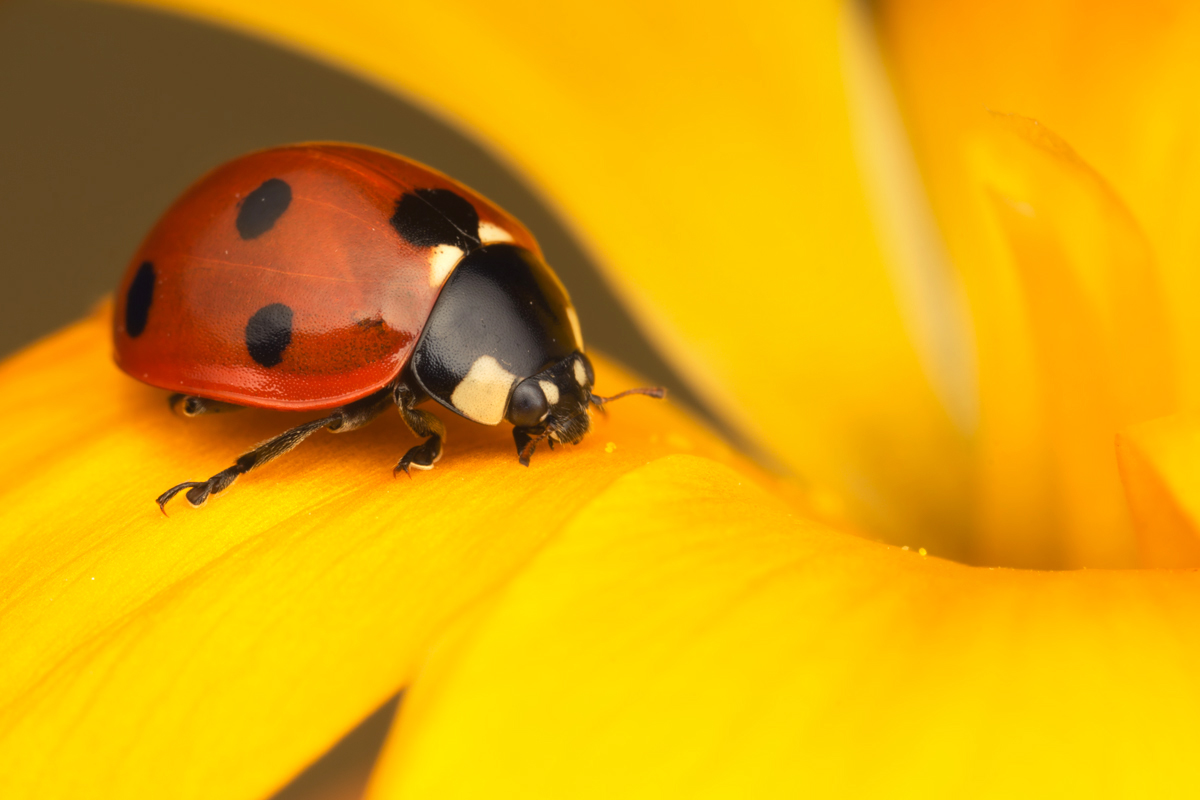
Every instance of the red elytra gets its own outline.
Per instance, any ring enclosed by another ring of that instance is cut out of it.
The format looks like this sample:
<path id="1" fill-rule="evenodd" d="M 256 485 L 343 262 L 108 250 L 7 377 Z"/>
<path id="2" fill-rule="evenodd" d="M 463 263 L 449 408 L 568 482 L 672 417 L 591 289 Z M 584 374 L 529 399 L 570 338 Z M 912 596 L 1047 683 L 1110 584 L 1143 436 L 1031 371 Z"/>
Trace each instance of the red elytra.
<path id="1" fill-rule="evenodd" d="M 243 405 L 288 410 L 330 409 L 370 395 L 395 379 L 408 360 L 448 274 L 436 246 L 418 246 L 400 235 L 393 223 L 399 197 L 418 190 L 450 190 L 470 203 L 479 219 L 482 241 L 507 241 L 541 256 L 535 239 L 516 219 L 468 188 L 431 168 L 389 153 L 358 146 L 318 143 L 289 146 L 250 154 L 219 167 L 192 186 L 161 219 L 136 254 L 118 291 L 114 320 L 115 358 L 124 371 L 144 382 L 170 391 Z M 255 314 L 278 303 L 293 312 L 286 362 L 264 366 L 247 351 L 247 326 Z M 285 211 L 267 230 L 248 238 L 239 234 L 239 216 L 246 198 L 272 180 L 285 182 L 291 195 Z M 131 287 L 145 263 L 152 264 L 152 287 L 143 331 L 127 331 Z"/>

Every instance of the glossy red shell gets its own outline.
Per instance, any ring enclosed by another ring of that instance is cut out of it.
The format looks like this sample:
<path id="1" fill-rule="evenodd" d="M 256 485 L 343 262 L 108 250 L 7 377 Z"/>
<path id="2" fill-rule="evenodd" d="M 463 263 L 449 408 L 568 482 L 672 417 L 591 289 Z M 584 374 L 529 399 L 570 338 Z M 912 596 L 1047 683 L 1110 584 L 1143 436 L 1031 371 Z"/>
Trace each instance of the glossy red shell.
<path id="1" fill-rule="evenodd" d="M 541 254 L 533 238 L 519 222 L 481 196 L 432 169 L 384 151 L 341 144 L 302 144 L 253 153 L 221 166 L 192 186 L 157 223 L 131 262 L 116 296 L 114 335 L 116 363 L 131 376 L 162 389 L 244 405 L 293 410 L 331 408 L 365 396 L 393 381 L 407 362 L 448 273 L 444 257 L 435 270 L 435 248 L 414 245 L 401 236 L 391 222 L 401 196 L 422 189 L 450 189 L 471 203 L 492 241 L 510 241 Z M 292 312 L 291 337 L 278 364 L 264 367 L 248 351 L 247 326 L 254 313 L 272 304 L 285 304 Z M 269 231 L 245 240 L 236 228 L 240 207 L 246 196 L 272 178 L 288 183 L 292 201 Z M 134 336 L 126 328 L 126 306 L 135 277 L 144 262 L 153 264 L 153 287 L 143 329 Z"/>

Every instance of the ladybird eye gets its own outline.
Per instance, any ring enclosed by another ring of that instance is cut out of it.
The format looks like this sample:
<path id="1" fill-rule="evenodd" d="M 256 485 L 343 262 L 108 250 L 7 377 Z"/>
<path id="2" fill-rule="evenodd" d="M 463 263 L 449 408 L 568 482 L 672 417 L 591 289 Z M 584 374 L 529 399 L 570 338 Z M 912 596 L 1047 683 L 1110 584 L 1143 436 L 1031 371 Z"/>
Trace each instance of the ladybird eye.
<path id="1" fill-rule="evenodd" d="M 538 425 L 548 412 L 548 404 L 545 395 L 537 381 L 527 380 L 517 386 L 513 393 L 508 413 L 508 420 L 517 427 L 532 427 Z"/>

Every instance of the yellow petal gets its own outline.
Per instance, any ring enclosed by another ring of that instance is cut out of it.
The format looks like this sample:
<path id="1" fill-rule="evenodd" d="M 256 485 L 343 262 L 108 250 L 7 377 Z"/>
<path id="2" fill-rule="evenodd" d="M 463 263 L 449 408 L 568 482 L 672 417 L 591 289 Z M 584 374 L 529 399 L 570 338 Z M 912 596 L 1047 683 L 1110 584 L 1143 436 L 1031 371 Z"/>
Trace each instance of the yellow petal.
<path id="1" fill-rule="evenodd" d="M 411 690 L 370 795 L 375 800 L 394 797 L 862 797 L 1171 796 L 1200 779 L 1194 752 L 1195 721 L 1200 711 L 1200 576 L 1194 572 L 1117 571 L 1033 572 L 966 567 L 829 532 L 813 525 L 734 472 L 686 455 L 661 460 L 625 475 L 590 502 L 496 599 L 445 641 Z"/>
<path id="2" fill-rule="evenodd" d="M 178 480 L 202 478 L 227 466 L 246 447 L 298 422 L 292 415 L 253 411 L 185 421 L 170 414 L 165 395 L 118 372 L 110 357 L 109 308 L 0 365 L 0 453 L 0 700 L 0 796 L 49 798 L 91 796 L 101 787 L 107 796 L 254 797 L 272 791 L 409 680 L 426 640 L 519 567 L 580 508 L 621 474 L 668 454 L 685 452 L 738 464 L 727 448 L 665 403 L 635 398 L 614 406 L 579 447 L 537 452 L 529 469 L 518 466 L 509 433 L 448 417 L 447 453 L 434 471 L 394 480 L 390 468 L 414 440 L 390 414 L 365 431 L 345 436 L 318 435 L 283 459 L 249 475 L 198 512 L 179 504 L 164 518 L 152 499 Z M 596 363 L 600 387 L 624 388 L 631 379 L 601 360 Z"/>
<path id="3" fill-rule="evenodd" d="M 846 497 L 857 522 L 877 535 L 903 541 L 936 540 L 943 552 L 954 547 L 964 514 L 963 438 L 929 383 L 893 291 L 889 267 L 876 239 L 852 143 L 842 70 L 842 4 L 825 0 L 814 3 L 750 2 L 713 10 L 682 3 L 520 4 L 470 0 L 434 3 L 202 0 L 145 0 L 283 39 L 429 102 L 512 160 L 557 205 L 603 265 L 647 332 L 720 414 L 793 471 Z"/>
<path id="4" fill-rule="evenodd" d="M 1189 310 L 1200 289 L 1200 276 L 1194 268 L 1200 249 L 1194 221 L 1200 214 L 1200 162 L 1193 145 L 1198 132 L 1194 98 L 1200 67 L 1194 55 L 1200 39 L 1200 10 L 1191 3 L 1167 0 L 1148 5 L 1135 2 L 1082 3 L 1075 0 L 1019 0 L 1003 3 L 958 3 L 946 0 L 908 0 L 880 4 L 883 40 L 894 65 L 897 84 L 939 215 L 954 249 L 971 250 L 963 240 L 979 235 L 969 209 L 956 204 L 963 200 L 962 136 L 979 125 L 981 109 L 1009 112 L 1040 120 L 1065 140 L 1110 183 L 1144 229 L 1157 255 L 1185 365 L 1183 389 L 1192 404 L 1200 395 L 1200 319 Z"/>
<path id="5" fill-rule="evenodd" d="M 1163 133 L 1161 114 L 1182 114 L 1169 103 L 1161 109 L 1148 107 L 1147 99 L 1195 72 L 1179 60 L 1194 51 L 1197 30 L 1166 5 L 1154 14 L 1135 4 L 1085 5 L 1065 2 L 968 5 L 923 0 L 881 6 L 881 26 L 924 173 L 955 264 L 967 288 L 979 346 L 980 418 L 975 562 L 1040 566 L 1115 566 L 1136 564 L 1134 536 L 1123 501 L 1112 444 L 1117 431 L 1195 401 L 1196 387 L 1195 315 L 1185 308 L 1195 293 L 1194 256 L 1180 262 L 1178 219 L 1165 226 L 1160 198 L 1152 202 L 1133 174 L 1154 149 L 1151 130 Z M 1176 187 L 1188 164 L 1164 159 L 1152 168 L 1158 188 Z"/>
<path id="6" fill-rule="evenodd" d="M 1200 422 L 1192 415 L 1179 415 L 1138 425 L 1123 433 L 1118 440 L 1121 471 L 1132 517 L 1137 531 L 1142 562 L 1156 566 L 1200 566 L 1200 530 L 1196 527 L 1200 518 Z"/>
<path id="7" fill-rule="evenodd" d="M 1168 413 L 1175 404 L 1176 367 L 1171 336 L 1153 254 L 1140 228 L 1112 190 L 1069 146 L 1036 121 L 999 114 L 973 143 L 979 200 L 989 206 L 1008 252 L 995 259 L 1016 291 L 1010 303 L 980 296 L 983 320 L 1026 325 L 1032 370 L 1025 384 L 1038 407 L 1037 425 L 1007 427 L 1019 385 L 1006 384 L 984 359 L 985 413 L 985 439 L 991 446 L 981 465 L 993 478 L 1016 477 L 1013 471 L 1034 459 L 1040 467 L 1043 521 L 1036 529 L 1042 548 L 1058 547 L 1054 563 L 1071 566 L 1100 565 L 1121 566 L 1135 563 L 1134 539 L 1120 485 L 1113 443 L 1117 432 L 1131 423 Z M 1012 538 L 1013 520 L 1005 510 L 992 514 L 987 533 L 997 551 L 1029 544 Z M 992 454 L 997 450 L 1012 452 L 1015 443 L 1039 428 L 1039 442 L 1023 455 L 1006 461 Z M 1012 344 L 991 337 L 991 353 Z M 996 494 L 991 498 L 998 506 L 1005 498 Z M 1018 319 L 997 320 L 1004 312 Z"/>

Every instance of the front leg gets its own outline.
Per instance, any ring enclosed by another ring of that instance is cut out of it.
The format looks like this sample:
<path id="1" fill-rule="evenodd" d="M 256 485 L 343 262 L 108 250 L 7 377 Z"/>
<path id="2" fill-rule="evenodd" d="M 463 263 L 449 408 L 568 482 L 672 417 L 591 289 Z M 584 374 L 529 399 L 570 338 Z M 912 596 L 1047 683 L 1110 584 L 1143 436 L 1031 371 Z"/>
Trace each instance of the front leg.
<path id="1" fill-rule="evenodd" d="M 394 399 L 402 418 L 409 429 L 418 437 L 428 437 L 425 442 L 409 449 L 394 468 L 393 475 L 402 471 L 409 475 L 410 468 L 430 470 L 442 454 L 442 446 L 446 435 L 443 423 L 430 412 L 416 409 L 415 406 L 427 399 L 423 392 L 419 394 L 415 391 L 402 379 L 394 388 Z"/>
<path id="2" fill-rule="evenodd" d="M 513 435 L 517 450 L 519 463 L 524 466 L 529 467 L 531 457 L 535 449 L 542 441 L 546 441 L 553 450 L 553 440 L 548 437 L 548 433 L 543 425 L 537 427 L 513 427 Z"/>

